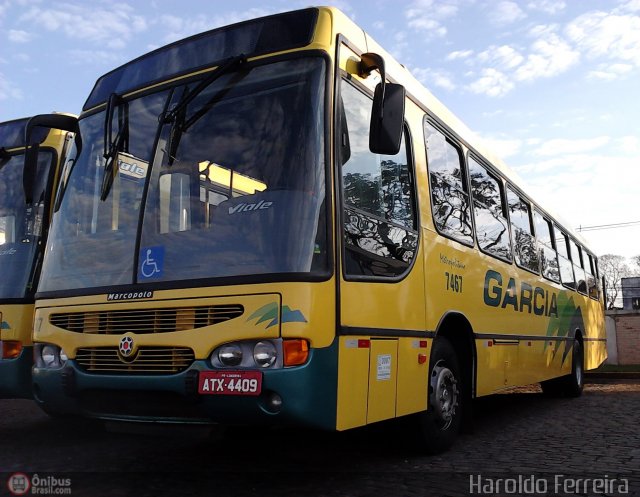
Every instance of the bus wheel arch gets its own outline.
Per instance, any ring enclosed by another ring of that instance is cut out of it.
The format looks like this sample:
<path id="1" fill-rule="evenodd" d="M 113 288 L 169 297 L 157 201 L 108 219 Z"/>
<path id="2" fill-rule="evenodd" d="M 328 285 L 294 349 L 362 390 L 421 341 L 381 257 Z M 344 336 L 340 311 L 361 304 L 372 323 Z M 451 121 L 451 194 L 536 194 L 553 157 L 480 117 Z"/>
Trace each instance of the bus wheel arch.
<path id="1" fill-rule="evenodd" d="M 577 328 L 574 332 L 574 336 L 572 344 L 571 365 L 571 372 L 564 376 L 544 381 L 540 383 L 543 393 L 548 396 L 555 397 L 559 396 L 574 397 L 579 397 L 582 393 L 584 386 L 584 340 L 581 330 Z"/>
<path id="2" fill-rule="evenodd" d="M 456 313 L 448 313 L 440 322 L 432 345 L 429 364 L 428 397 L 429 409 L 418 416 L 420 434 L 424 443 L 423 450 L 432 454 L 443 452 L 453 444 L 458 434 L 471 418 L 471 400 L 475 375 L 475 353 L 471 326 L 463 315 Z"/>

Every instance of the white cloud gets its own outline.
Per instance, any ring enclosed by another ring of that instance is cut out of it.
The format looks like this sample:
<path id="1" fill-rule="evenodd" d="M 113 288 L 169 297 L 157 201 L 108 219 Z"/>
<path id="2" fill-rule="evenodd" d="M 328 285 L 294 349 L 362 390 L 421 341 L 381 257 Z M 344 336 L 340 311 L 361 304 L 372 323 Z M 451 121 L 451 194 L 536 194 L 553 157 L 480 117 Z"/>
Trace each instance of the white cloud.
<path id="1" fill-rule="evenodd" d="M 569 154 L 577 154 L 589 152 L 602 148 L 612 140 L 607 136 L 599 136 L 599 137 L 579 139 L 554 139 L 543 142 L 534 150 L 533 154 L 540 156 L 557 156 Z"/>
<path id="2" fill-rule="evenodd" d="M 502 25 L 510 24 L 523 19 L 527 16 L 518 5 L 517 3 L 509 1 L 500 1 L 497 5 L 491 4 L 491 11 L 489 14 L 489 20 L 495 24 Z"/>
<path id="3" fill-rule="evenodd" d="M 10 42 L 15 43 L 25 43 L 29 42 L 32 38 L 31 34 L 25 31 L 20 30 L 16 30 L 10 29 L 7 36 Z"/>
<path id="4" fill-rule="evenodd" d="M 375 28 L 373 29 L 382 30 L 385 28 L 385 22 L 383 21 L 376 21 L 371 25 Z"/>
<path id="5" fill-rule="evenodd" d="M 478 60 L 484 63 L 490 63 L 499 67 L 499 68 L 508 70 L 517 67 L 524 61 L 524 57 L 515 49 L 506 45 L 501 46 L 491 46 L 486 50 L 478 54 Z"/>
<path id="6" fill-rule="evenodd" d="M 589 57 L 604 57 L 610 60 L 621 60 L 640 66 L 640 16 L 634 15 L 613 15 L 598 11 L 582 15 L 569 24 L 565 30 L 567 37 L 582 51 Z"/>
<path id="7" fill-rule="evenodd" d="M 623 12 L 621 13 L 628 12 L 636 12 L 640 11 L 640 0 L 627 0 L 629 1 L 623 3 L 616 9 L 614 9 L 614 12 L 616 13 Z"/>
<path id="8" fill-rule="evenodd" d="M 413 68 L 411 71 L 416 78 L 427 87 L 436 87 L 451 91 L 456 89 L 456 85 L 453 80 L 452 76 L 447 72 L 439 69 L 425 68 Z"/>
<path id="9" fill-rule="evenodd" d="M 471 50 L 460 50 L 458 51 L 454 51 L 450 53 L 446 56 L 446 60 L 451 60 L 449 61 L 458 60 L 462 60 L 467 59 L 473 55 L 475 51 Z"/>
<path id="10" fill-rule="evenodd" d="M 37 6 L 32 7 L 19 19 L 30 22 L 34 26 L 39 26 L 49 31 L 62 33 L 71 38 L 102 44 L 109 48 L 122 48 L 134 35 L 147 29 L 147 22 L 143 16 L 135 15 L 132 7 L 123 3 L 111 3 L 108 8 L 91 5 L 82 5 L 66 3 L 61 3 L 52 8 L 41 8 Z"/>
<path id="11" fill-rule="evenodd" d="M 640 154 L 640 139 L 636 136 L 624 136 L 624 137 L 617 139 L 618 149 L 626 154 L 631 155 L 636 155 Z"/>
<path id="12" fill-rule="evenodd" d="M 453 0 L 446 1 L 434 0 L 415 0 L 405 12 L 405 16 L 408 20 L 408 26 L 414 29 L 420 31 L 430 37 L 441 37 L 447 34 L 447 29 L 442 23 L 442 21 L 456 15 L 458 11 L 457 1 Z"/>
<path id="13" fill-rule="evenodd" d="M 31 60 L 31 58 L 28 54 L 24 53 L 15 53 L 12 55 L 12 59 L 19 62 L 27 62 Z"/>
<path id="14" fill-rule="evenodd" d="M 84 50 L 78 49 L 69 51 L 70 61 L 74 64 L 88 64 L 107 65 L 112 66 L 116 64 L 121 60 L 119 56 L 112 51 L 98 50 Z"/>
<path id="15" fill-rule="evenodd" d="M 476 94 L 483 94 L 492 97 L 496 97 L 503 96 L 514 88 L 514 84 L 504 73 L 493 68 L 486 68 L 481 71 L 481 76 L 474 82 L 467 86 L 467 89 Z"/>
<path id="16" fill-rule="evenodd" d="M 562 0 L 537 0 L 531 1 L 527 4 L 527 9 L 533 10 L 540 11 L 550 15 L 554 15 L 562 11 L 566 8 L 566 3 Z"/>
<path id="17" fill-rule="evenodd" d="M 617 79 L 633 70 L 633 66 L 629 64 L 616 63 L 614 64 L 600 64 L 596 69 L 589 72 L 587 76 L 591 79 L 598 79 L 608 81 L 616 80 Z"/>
<path id="18" fill-rule="evenodd" d="M 513 156 L 519 153 L 523 144 L 522 140 L 516 139 L 508 139 L 492 138 L 482 137 L 482 140 L 490 150 L 494 150 L 499 157 L 503 159 Z"/>
<path id="19" fill-rule="evenodd" d="M 565 41 L 557 35 L 553 33 L 549 33 L 543 38 L 538 39 L 531 45 L 531 53 L 528 54 L 524 63 L 517 68 L 514 75 L 515 79 L 519 81 L 528 81 L 540 78 L 545 78 L 552 77 L 564 72 L 576 64 L 580 58 L 580 53 L 574 49 Z"/>
<path id="20" fill-rule="evenodd" d="M 12 83 L 0 72 L 0 101 L 10 99 L 20 100 L 23 98 L 23 94 L 21 90 Z"/>

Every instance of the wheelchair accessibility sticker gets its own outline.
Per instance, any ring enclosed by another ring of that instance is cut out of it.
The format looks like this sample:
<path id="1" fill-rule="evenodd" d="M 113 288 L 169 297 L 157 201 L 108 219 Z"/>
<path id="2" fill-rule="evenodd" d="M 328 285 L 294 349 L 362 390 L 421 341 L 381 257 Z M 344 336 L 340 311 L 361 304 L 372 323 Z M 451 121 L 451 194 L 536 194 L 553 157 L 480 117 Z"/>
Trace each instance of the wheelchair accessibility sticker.
<path id="1" fill-rule="evenodd" d="M 164 253 L 164 246 L 156 246 L 154 247 L 146 247 L 141 249 L 139 259 L 138 279 L 143 280 L 162 277 L 163 273 Z"/>

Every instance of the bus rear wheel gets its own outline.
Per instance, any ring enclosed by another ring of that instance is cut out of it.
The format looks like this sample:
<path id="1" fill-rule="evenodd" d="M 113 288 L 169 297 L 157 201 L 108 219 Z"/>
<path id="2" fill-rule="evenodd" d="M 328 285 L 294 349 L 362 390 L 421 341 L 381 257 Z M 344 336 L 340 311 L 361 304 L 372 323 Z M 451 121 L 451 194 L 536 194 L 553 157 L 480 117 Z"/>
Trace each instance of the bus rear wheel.
<path id="1" fill-rule="evenodd" d="M 562 377 L 563 389 L 566 396 L 571 397 L 579 397 L 582 393 L 584 385 L 584 356 L 582 344 L 579 340 L 575 340 L 574 342 L 572 354 L 572 373 L 563 378 Z"/>
<path id="2" fill-rule="evenodd" d="M 450 341 L 444 337 L 438 337 L 434 343 L 431 353 L 429 372 L 428 410 L 419 415 L 419 427 L 424 443 L 424 450 L 430 454 L 440 453 L 450 448 L 454 442 L 460 430 L 462 416 L 463 400 L 460 369 L 457 355 Z"/>

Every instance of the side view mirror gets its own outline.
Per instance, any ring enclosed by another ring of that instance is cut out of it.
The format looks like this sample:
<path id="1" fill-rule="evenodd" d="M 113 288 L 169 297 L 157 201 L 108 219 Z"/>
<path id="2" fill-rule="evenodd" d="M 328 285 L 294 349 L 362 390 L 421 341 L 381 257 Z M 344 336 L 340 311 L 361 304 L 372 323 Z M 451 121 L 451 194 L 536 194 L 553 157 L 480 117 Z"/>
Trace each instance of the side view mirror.
<path id="1" fill-rule="evenodd" d="M 78 120 L 76 117 L 62 114 L 40 114 L 32 117 L 28 122 L 25 128 L 25 141 L 26 145 L 25 154 L 25 161 L 23 175 L 23 185 L 25 196 L 25 201 L 27 205 L 31 205 L 33 201 L 33 191 L 36 174 L 38 158 L 39 144 L 32 144 L 31 139 L 34 128 L 41 127 L 61 130 L 75 133 L 74 137 L 78 156 L 81 150 L 82 144 Z"/>
<path id="2" fill-rule="evenodd" d="M 376 87 L 372 109 L 369 139 L 369 148 L 372 153 L 387 155 L 396 155 L 400 149 L 404 121 L 405 89 L 402 85 L 391 83 L 386 83 L 386 77 L 384 60 L 380 55 L 370 52 L 361 55 L 359 71 L 362 76 L 369 74 L 374 68 L 379 70 L 381 77 L 381 81 Z"/>

